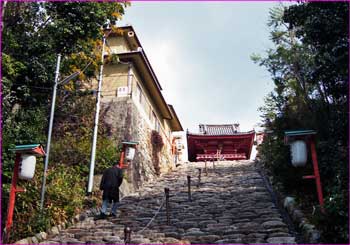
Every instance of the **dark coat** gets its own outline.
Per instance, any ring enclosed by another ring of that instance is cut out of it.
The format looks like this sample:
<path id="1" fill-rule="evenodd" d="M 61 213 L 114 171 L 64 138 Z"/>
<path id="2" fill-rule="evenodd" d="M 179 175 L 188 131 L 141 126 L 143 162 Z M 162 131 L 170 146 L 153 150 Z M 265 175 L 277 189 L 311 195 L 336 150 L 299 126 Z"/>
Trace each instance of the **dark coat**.
<path id="1" fill-rule="evenodd" d="M 105 200 L 109 200 L 109 202 L 113 201 L 115 202 L 119 202 L 119 187 L 122 183 L 123 179 L 123 173 L 121 169 L 117 167 L 113 167 L 106 169 L 103 174 L 100 185 L 100 190 L 103 190 L 103 195 L 102 199 Z"/>

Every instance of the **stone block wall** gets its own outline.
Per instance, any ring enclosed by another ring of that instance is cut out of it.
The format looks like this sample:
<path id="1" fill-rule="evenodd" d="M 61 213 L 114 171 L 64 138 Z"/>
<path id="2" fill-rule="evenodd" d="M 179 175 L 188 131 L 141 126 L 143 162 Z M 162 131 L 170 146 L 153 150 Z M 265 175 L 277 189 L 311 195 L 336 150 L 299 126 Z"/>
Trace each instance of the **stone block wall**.
<path id="1" fill-rule="evenodd" d="M 126 176 L 121 191 L 125 195 L 138 189 L 144 182 L 154 180 L 157 175 L 154 166 L 154 158 L 153 147 L 151 141 L 151 134 L 152 130 L 140 111 L 130 97 L 116 97 L 109 101 L 102 103 L 101 117 L 109 129 L 110 133 L 109 137 L 115 141 L 116 145 L 123 141 L 135 141 L 139 142 L 134 159 L 126 171 Z M 170 147 L 165 144 L 170 144 L 161 133 L 163 139 L 164 145 L 162 150 L 159 154 L 160 166 L 160 172 L 163 173 L 175 167 L 170 151 L 166 150 Z"/>

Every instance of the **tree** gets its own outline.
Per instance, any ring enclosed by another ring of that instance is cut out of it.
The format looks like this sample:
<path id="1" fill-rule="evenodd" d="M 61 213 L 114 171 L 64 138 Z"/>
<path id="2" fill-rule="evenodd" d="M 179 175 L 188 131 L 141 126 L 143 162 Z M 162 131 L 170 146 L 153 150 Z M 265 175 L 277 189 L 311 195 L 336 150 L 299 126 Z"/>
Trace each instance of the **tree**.
<path id="1" fill-rule="evenodd" d="M 14 156 L 7 151 L 16 144 L 37 143 L 46 142 L 48 119 L 57 56 L 59 52 L 62 56 L 61 73 L 62 77 L 85 67 L 90 64 L 78 80 L 88 81 L 94 79 L 100 60 L 101 37 L 103 33 L 101 27 L 107 21 L 114 23 L 120 19 L 129 3 L 125 1 L 111 2 L 70 2 L 28 1 L 26 2 L 9 2 L 3 6 L 2 39 L 2 92 L 3 96 L 2 107 L 3 118 L 2 123 L 3 150 L 2 161 L 2 185 L 3 189 L 2 210 L 2 223 L 6 217 L 7 193 L 13 170 Z M 19 195 L 17 202 L 22 204 L 15 212 L 17 231 L 13 238 L 38 231 L 48 224 L 47 222 L 35 222 L 38 214 L 38 204 L 36 200 L 40 200 L 40 187 L 41 173 L 37 172 L 35 181 L 28 183 L 22 183 L 34 191 Z M 63 104 L 73 112 L 78 110 L 77 101 L 87 105 L 84 112 L 93 115 L 93 98 L 75 96 L 76 100 L 72 99 L 72 92 L 80 88 L 78 83 L 71 83 L 65 87 L 66 92 L 59 90 L 57 112 L 64 111 L 59 104 Z M 84 187 L 78 175 L 83 173 L 76 164 L 66 168 L 58 167 L 53 164 L 53 168 L 60 168 L 58 178 L 68 176 L 66 185 L 80 193 Z M 72 215 L 76 209 L 68 210 L 66 206 L 53 207 L 45 218 L 51 220 L 51 224 L 56 222 L 60 212 L 65 215 Z M 57 128 L 66 128 L 63 124 L 71 122 L 66 118 L 72 114 L 59 112 L 55 119 Z M 50 203 L 59 201 L 59 193 L 65 195 L 63 187 L 59 186 L 47 195 Z M 90 124 L 89 126 L 88 121 L 79 128 L 81 138 L 88 138 Z M 101 143 L 107 154 L 111 154 L 111 142 L 106 140 Z M 67 134 L 63 133 L 59 135 L 60 142 L 67 142 Z M 65 164 L 64 160 L 58 157 L 54 161 Z M 69 203 L 74 197 L 68 195 L 65 200 Z M 48 182 L 57 180 L 49 176 Z M 71 155 L 80 149 L 72 149 Z M 40 172 L 41 161 L 37 165 Z M 99 133 L 104 134 L 102 126 Z M 87 144 L 82 139 L 81 144 Z"/>
<path id="2" fill-rule="evenodd" d="M 282 144 L 284 131 L 290 129 L 313 129 L 317 131 L 318 142 L 317 146 L 321 177 L 324 188 L 327 213 L 326 217 L 318 216 L 318 224 L 323 231 L 323 238 L 325 242 L 348 242 L 347 226 L 348 212 L 348 159 L 347 155 L 348 133 L 348 102 L 347 98 L 348 86 L 348 50 L 349 46 L 348 35 L 349 26 L 348 17 L 349 6 L 348 2 L 326 3 L 305 2 L 285 7 L 278 7 L 271 10 L 268 25 L 271 29 L 271 39 L 274 44 L 274 48 L 267 50 L 265 58 L 258 55 L 252 55 L 252 60 L 264 67 L 270 72 L 275 85 L 274 91 L 266 97 L 264 106 L 260 108 L 264 126 L 273 130 L 276 138 L 275 142 L 264 143 L 262 149 L 265 159 L 265 165 L 283 184 L 287 191 L 296 193 L 303 202 L 308 202 L 308 196 L 302 188 L 290 185 L 288 178 L 292 170 L 287 168 L 281 171 L 280 166 L 290 160 Z"/>

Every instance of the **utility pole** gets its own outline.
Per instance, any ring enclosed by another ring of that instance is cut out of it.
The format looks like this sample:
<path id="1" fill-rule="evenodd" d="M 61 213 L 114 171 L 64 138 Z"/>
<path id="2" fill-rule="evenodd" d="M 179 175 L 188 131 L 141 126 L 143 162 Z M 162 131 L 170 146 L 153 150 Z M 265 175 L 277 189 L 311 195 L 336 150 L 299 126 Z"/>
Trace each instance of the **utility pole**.
<path id="1" fill-rule="evenodd" d="M 93 194 L 92 193 L 93 184 L 94 170 L 95 164 L 96 148 L 98 129 L 98 125 L 100 108 L 101 90 L 102 87 L 103 71 L 104 56 L 106 40 L 106 35 L 103 35 L 103 42 L 102 47 L 101 62 L 100 69 L 99 73 L 98 86 L 96 97 L 97 97 L 96 102 L 96 108 L 94 126 L 93 139 L 91 151 L 91 157 L 89 175 L 87 193 L 89 195 Z"/>
<path id="2" fill-rule="evenodd" d="M 4 1 L 2 4 L 2 15 L 0 16 L 2 16 L 1 20 L 2 18 L 1 23 L 1 31 L 3 31 L 4 27 L 4 20 L 5 8 L 7 4 L 7 1 Z"/>
<path id="3" fill-rule="evenodd" d="M 56 67 L 54 84 L 51 105 L 51 109 L 49 126 L 48 135 L 48 139 L 46 149 L 46 154 L 45 158 L 44 171 L 42 183 L 42 185 L 40 206 L 41 211 L 43 209 L 44 201 L 45 190 L 47 170 L 48 166 L 50 150 L 51 138 L 52 131 L 53 125 L 54 114 L 55 106 L 56 94 L 58 82 L 59 72 L 60 68 L 61 54 L 58 54 Z"/>

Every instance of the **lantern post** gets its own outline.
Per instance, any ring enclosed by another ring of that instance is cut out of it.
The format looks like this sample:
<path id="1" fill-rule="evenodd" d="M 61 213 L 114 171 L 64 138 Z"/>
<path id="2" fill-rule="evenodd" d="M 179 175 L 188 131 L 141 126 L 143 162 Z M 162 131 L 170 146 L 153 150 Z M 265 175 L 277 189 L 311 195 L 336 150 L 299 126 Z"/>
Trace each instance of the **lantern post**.
<path id="1" fill-rule="evenodd" d="M 295 167 L 305 166 L 307 159 L 307 152 L 306 145 L 309 144 L 311 151 L 311 155 L 313 166 L 314 175 L 303 176 L 303 179 L 315 179 L 316 186 L 318 199 L 322 213 L 325 213 L 324 206 L 324 202 L 322 189 L 322 185 L 320 177 L 317 156 L 315 144 L 315 139 L 316 131 L 312 130 L 295 130 L 293 131 L 285 131 L 285 144 L 291 145 L 291 151 L 292 165 Z"/>
<path id="2" fill-rule="evenodd" d="M 119 163 L 121 169 L 122 168 L 126 168 L 128 167 L 128 163 L 125 164 L 125 160 L 128 162 L 133 160 L 135 156 L 136 148 L 138 144 L 138 142 L 134 141 L 126 141 L 122 142 L 122 150 Z"/>
<path id="3" fill-rule="evenodd" d="M 17 187 L 17 183 L 18 179 L 31 180 L 34 176 L 36 160 L 36 156 L 45 156 L 45 152 L 43 149 L 42 145 L 38 144 L 32 144 L 30 145 L 19 145 L 14 148 L 9 150 L 16 152 L 13 177 L 12 178 L 11 187 L 9 197 L 7 219 L 5 229 L 5 234 L 4 238 L 8 243 L 11 228 L 13 221 L 13 215 L 15 203 L 15 197 L 17 192 L 25 192 L 26 190 L 20 187 Z"/>

